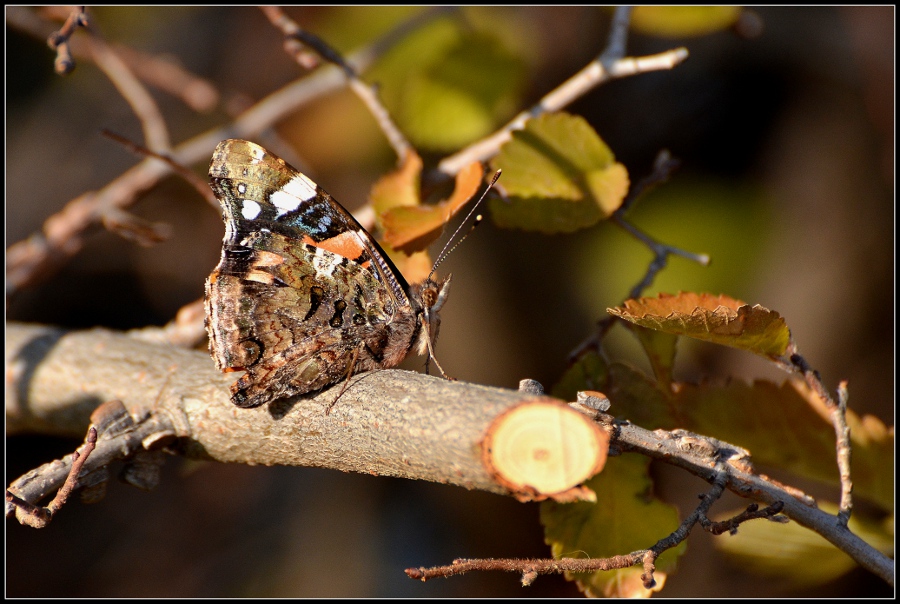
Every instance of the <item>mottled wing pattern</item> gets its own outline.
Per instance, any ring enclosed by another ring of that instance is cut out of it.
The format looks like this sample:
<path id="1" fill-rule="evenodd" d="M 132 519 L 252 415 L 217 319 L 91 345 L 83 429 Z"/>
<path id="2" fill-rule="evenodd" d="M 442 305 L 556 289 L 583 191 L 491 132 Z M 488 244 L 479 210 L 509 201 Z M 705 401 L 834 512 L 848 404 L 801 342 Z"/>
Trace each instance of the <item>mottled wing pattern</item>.
<path id="1" fill-rule="evenodd" d="M 405 357 L 418 333 L 419 300 L 410 297 L 408 285 L 364 229 L 321 188 L 272 153 L 249 141 L 227 139 L 217 146 L 209 170 L 211 184 L 223 208 L 226 230 L 221 259 L 206 283 L 206 311 L 211 354 L 221 371 L 247 371 L 232 387 L 232 402 L 241 407 L 255 407 L 275 398 L 312 392 L 360 371 L 396 365 Z"/>

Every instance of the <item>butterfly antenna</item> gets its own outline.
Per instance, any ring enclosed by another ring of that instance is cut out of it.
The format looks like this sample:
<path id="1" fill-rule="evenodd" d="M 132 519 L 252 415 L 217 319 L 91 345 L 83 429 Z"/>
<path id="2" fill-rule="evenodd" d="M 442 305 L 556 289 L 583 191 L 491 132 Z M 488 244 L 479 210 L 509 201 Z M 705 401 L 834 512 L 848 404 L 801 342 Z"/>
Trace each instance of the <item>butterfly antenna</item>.
<path id="1" fill-rule="evenodd" d="M 498 169 L 494 175 L 490 183 L 464 219 L 457 228 L 448 240 L 444 247 L 438 255 L 428 277 L 430 279 L 438 267 L 466 238 L 479 225 L 483 219 L 483 214 L 478 214 L 467 233 L 461 237 L 454 243 L 454 239 L 472 216 L 500 176 L 502 171 Z"/>

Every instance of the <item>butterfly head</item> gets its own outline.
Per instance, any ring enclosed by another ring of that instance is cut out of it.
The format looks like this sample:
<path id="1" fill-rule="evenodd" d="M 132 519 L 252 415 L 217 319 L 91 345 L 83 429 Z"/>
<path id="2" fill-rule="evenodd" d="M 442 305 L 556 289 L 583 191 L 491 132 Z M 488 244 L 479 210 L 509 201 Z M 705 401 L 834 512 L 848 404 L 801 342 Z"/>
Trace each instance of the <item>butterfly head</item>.
<path id="1" fill-rule="evenodd" d="M 418 284 L 412 286 L 415 298 L 420 304 L 419 315 L 421 324 L 415 344 L 418 354 L 434 358 L 434 346 L 439 332 L 441 321 L 439 313 L 449 293 L 451 274 L 442 279 L 430 277 Z"/>

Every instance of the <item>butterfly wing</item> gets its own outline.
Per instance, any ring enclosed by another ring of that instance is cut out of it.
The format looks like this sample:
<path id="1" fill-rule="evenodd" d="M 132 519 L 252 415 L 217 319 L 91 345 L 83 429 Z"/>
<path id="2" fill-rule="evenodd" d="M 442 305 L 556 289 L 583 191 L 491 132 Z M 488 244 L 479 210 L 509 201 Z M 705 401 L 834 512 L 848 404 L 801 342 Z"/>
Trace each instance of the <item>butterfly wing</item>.
<path id="1" fill-rule="evenodd" d="M 416 303 L 409 298 L 409 287 L 368 233 L 324 190 L 276 156 L 253 142 L 232 139 L 219 143 L 209 167 L 211 185 L 223 209 L 226 231 L 220 262 L 206 282 L 207 325 L 211 353 L 220 371 L 247 371 L 232 387 L 232 401 L 240 407 L 253 407 L 279 397 L 315 391 L 359 371 L 396 365 L 405 357 L 418 331 Z"/>

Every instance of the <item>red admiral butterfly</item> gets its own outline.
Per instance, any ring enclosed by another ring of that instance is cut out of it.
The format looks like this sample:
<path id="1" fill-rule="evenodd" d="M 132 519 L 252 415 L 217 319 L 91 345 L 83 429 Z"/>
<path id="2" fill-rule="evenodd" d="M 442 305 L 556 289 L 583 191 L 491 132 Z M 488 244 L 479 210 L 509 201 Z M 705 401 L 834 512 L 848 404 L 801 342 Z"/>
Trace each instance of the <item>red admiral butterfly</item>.
<path id="1" fill-rule="evenodd" d="M 414 348 L 431 359 L 440 324 L 439 312 L 448 295 L 450 277 L 409 285 L 371 235 L 321 187 L 260 145 L 244 140 L 230 139 L 218 144 L 209 167 L 210 183 L 223 209 L 226 230 L 220 262 L 206 281 L 206 321 L 211 354 L 220 372 L 246 371 L 231 387 L 231 401 L 240 408 L 256 407 L 274 399 L 316 391 L 359 372 L 397 366 Z"/>

